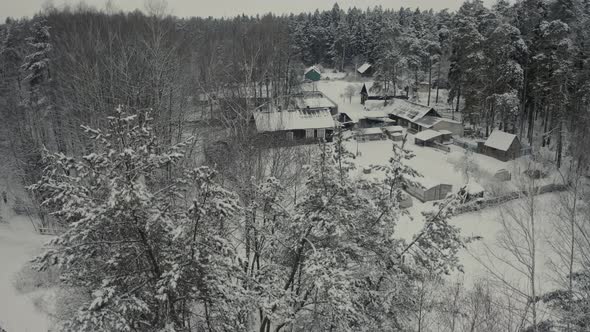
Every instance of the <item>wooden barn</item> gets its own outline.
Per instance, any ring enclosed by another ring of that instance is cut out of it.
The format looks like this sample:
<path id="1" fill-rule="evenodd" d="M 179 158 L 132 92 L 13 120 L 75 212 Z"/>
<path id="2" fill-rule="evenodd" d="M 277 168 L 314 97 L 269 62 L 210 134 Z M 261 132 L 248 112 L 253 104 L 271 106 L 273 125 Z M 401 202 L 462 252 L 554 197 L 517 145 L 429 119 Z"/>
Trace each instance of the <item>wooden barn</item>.
<path id="1" fill-rule="evenodd" d="M 516 135 L 507 133 L 499 130 L 494 130 L 485 142 L 478 142 L 478 146 L 479 152 L 502 161 L 508 161 L 520 157 L 522 146 L 520 141 Z"/>
<path id="2" fill-rule="evenodd" d="M 358 73 L 363 77 L 371 77 L 374 73 L 374 66 L 368 63 L 364 63 L 364 64 L 360 66 L 357 70 Z"/>
<path id="3" fill-rule="evenodd" d="M 311 143 L 319 140 L 331 142 L 334 130 L 337 125 L 328 109 L 323 109 L 319 110 L 308 110 L 258 111 L 253 114 L 254 121 L 257 132 L 260 134 L 272 136 L 279 140 L 294 141 L 298 141 L 302 143 Z"/>
<path id="4" fill-rule="evenodd" d="M 316 66 L 312 66 L 312 67 L 307 68 L 304 73 L 304 76 L 306 80 L 313 81 L 313 82 L 318 81 L 321 79 L 321 71 Z"/>

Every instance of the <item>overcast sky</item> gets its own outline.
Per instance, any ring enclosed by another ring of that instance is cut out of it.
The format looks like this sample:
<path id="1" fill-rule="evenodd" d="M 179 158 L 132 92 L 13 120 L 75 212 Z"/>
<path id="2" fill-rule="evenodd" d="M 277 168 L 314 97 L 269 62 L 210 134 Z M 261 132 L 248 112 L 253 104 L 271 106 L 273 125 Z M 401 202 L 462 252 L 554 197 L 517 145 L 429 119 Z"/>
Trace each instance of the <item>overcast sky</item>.
<path id="1" fill-rule="evenodd" d="M 279 14 L 293 12 L 313 11 L 317 8 L 322 9 L 327 9 L 332 7 L 335 1 L 331 0 L 167 0 L 169 9 L 173 15 L 184 17 L 189 16 L 212 16 L 216 17 L 227 16 L 233 16 L 244 13 L 250 15 L 271 12 Z M 437 10 L 448 8 L 455 11 L 464 0 L 341 0 L 337 1 L 341 8 L 346 8 L 354 6 L 363 9 L 377 5 L 381 5 L 385 8 L 416 7 L 423 9 L 433 8 Z M 57 6 L 64 3 L 75 4 L 80 2 L 76 0 L 0 0 L 0 20 L 4 21 L 7 16 L 16 17 L 31 16 L 38 12 L 44 3 L 51 2 Z M 112 0 L 119 9 L 128 10 L 143 9 L 145 0 Z M 97 8 L 104 8 L 105 0 L 85 0 L 84 2 Z M 483 0 L 489 5 L 496 0 Z"/>

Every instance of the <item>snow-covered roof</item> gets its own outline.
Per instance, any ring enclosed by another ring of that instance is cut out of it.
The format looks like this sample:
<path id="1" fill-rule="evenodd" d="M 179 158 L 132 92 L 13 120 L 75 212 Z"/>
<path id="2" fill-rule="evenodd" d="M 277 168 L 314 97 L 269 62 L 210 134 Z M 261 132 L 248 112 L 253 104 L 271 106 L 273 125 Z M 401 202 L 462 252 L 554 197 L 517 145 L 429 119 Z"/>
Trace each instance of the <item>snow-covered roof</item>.
<path id="1" fill-rule="evenodd" d="M 442 118 L 433 116 L 425 116 L 421 118 L 416 120 L 415 123 L 425 128 L 430 128 L 442 121 Z"/>
<path id="2" fill-rule="evenodd" d="M 387 126 L 382 129 L 391 133 L 399 132 L 403 132 L 403 127 L 399 126 Z"/>
<path id="3" fill-rule="evenodd" d="M 361 135 L 382 134 L 383 134 L 383 132 L 381 128 L 364 128 L 358 133 Z"/>
<path id="4" fill-rule="evenodd" d="M 405 178 L 410 181 L 419 184 L 424 187 L 423 190 L 428 190 L 434 187 L 445 184 L 438 180 L 431 177 L 425 176 L 418 176 L 404 175 L 404 179 Z"/>
<path id="5" fill-rule="evenodd" d="M 304 109 L 309 107 L 310 108 L 334 108 L 338 106 L 331 100 L 321 93 L 305 93 L 305 94 L 292 97 L 292 100 L 296 108 Z"/>
<path id="6" fill-rule="evenodd" d="M 364 63 L 364 64 L 360 66 L 357 70 L 358 72 L 362 74 L 366 72 L 372 65 L 368 63 Z"/>
<path id="7" fill-rule="evenodd" d="M 427 129 L 416 134 L 415 137 L 416 138 L 423 141 L 427 141 L 437 137 L 442 136 L 442 133 L 434 130 Z"/>
<path id="8" fill-rule="evenodd" d="M 485 146 L 493 148 L 499 150 L 503 151 L 507 151 L 510 147 L 515 139 L 516 139 L 516 135 L 507 133 L 503 131 L 498 130 L 494 130 L 488 138 L 484 144 Z"/>
<path id="9" fill-rule="evenodd" d="M 304 73 L 305 74 L 306 74 L 311 71 L 313 70 L 317 72 L 317 73 L 321 73 L 321 71 L 315 66 L 310 66 L 312 67 L 307 68 Z"/>
<path id="10" fill-rule="evenodd" d="M 439 130 L 440 133 L 444 135 L 452 135 L 453 133 L 451 131 L 447 130 Z"/>
<path id="11" fill-rule="evenodd" d="M 363 119 L 371 119 L 380 121 L 389 122 L 384 119 L 390 120 L 385 112 L 381 111 L 354 110 L 347 110 L 339 112 L 346 115 L 350 118 L 352 122 L 357 123 Z"/>
<path id="12" fill-rule="evenodd" d="M 423 105 L 410 102 L 402 99 L 397 99 L 395 98 L 387 101 L 387 106 L 384 106 L 385 102 L 381 100 L 369 101 L 365 101 L 365 108 L 369 110 L 379 110 L 383 111 L 388 114 L 392 114 L 398 117 L 405 119 L 409 121 L 414 122 L 426 116 L 433 108 Z"/>
<path id="13" fill-rule="evenodd" d="M 313 129 L 332 128 L 336 125 L 328 109 L 324 109 L 322 110 L 308 110 L 257 112 L 253 114 L 258 132 L 270 132 L 287 130 L 306 129 Z"/>

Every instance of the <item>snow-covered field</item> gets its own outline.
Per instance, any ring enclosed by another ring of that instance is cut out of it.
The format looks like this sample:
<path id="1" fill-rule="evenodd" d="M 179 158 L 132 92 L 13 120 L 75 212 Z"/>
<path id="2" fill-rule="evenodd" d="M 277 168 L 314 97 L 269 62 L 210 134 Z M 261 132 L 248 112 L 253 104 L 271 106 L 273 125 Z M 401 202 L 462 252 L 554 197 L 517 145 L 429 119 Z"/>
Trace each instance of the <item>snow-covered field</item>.
<path id="1" fill-rule="evenodd" d="M 6 223 L 0 223 L 0 327 L 9 332 L 47 332 L 50 325 L 49 316 L 39 311 L 35 305 L 35 294 L 19 294 L 13 285 L 16 273 L 21 270 L 30 259 L 40 252 L 42 245 L 49 239 L 35 233 L 28 219 L 23 216 L 11 216 L 2 205 L 2 212 Z"/>

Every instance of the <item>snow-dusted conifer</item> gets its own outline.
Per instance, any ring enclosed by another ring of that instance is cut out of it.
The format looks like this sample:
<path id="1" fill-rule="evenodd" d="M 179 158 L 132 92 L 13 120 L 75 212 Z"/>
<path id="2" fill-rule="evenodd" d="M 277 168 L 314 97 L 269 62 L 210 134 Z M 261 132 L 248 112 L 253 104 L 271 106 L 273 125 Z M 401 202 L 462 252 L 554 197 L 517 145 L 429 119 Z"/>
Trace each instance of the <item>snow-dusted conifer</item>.
<path id="1" fill-rule="evenodd" d="M 238 330 L 243 328 L 232 311 L 240 306 L 239 293 L 231 290 L 232 278 L 238 270 L 233 260 L 235 255 L 227 239 L 232 216 L 237 210 L 236 197 L 216 184 L 214 171 L 206 167 L 188 170 L 181 167 L 183 144 L 169 147 L 159 145 L 150 125 L 151 121 L 147 113 L 128 114 L 120 107 L 108 121 L 108 130 L 85 128 L 96 146 L 95 151 L 77 160 L 61 154 L 49 154 L 46 158 L 47 165 L 42 180 L 31 188 L 42 198 L 45 206 L 64 227 L 64 233 L 50 242 L 47 251 L 35 261 L 41 269 L 55 263 L 59 266 L 64 286 L 84 289 L 87 297 L 75 316 L 61 328 L 66 331 L 183 331 L 189 324 L 205 326 L 205 321 L 217 321 L 228 329 Z M 231 301 L 233 308 L 223 304 Z M 196 321 L 192 317 L 206 317 Z"/>

